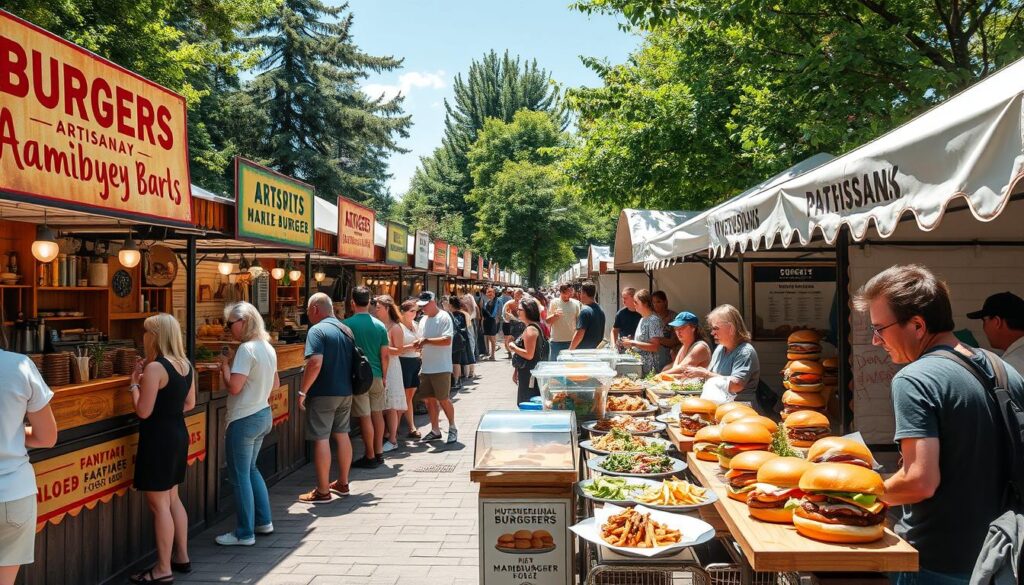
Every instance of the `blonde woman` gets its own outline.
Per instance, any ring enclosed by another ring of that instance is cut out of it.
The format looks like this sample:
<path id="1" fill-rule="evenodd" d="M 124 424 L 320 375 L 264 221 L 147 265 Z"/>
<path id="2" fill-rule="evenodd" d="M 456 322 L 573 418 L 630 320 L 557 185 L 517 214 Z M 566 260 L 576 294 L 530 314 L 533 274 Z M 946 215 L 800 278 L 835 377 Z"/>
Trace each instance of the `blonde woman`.
<path id="1" fill-rule="evenodd" d="M 161 313 L 145 319 L 143 341 L 146 358 L 138 362 L 133 372 L 130 389 L 136 413 L 140 419 L 139 438 L 133 482 L 135 489 L 144 493 L 154 519 L 157 560 L 154 566 L 131 577 L 132 583 L 173 583 L 173 570 L 186 573 L 191 571 L 187 548 L 188 520 L 186 511 L 178 495 L 178 485 L 185 480 L 189 439 L 183 415 L 194 407 L 196 395 L 193 370 L 185 354 L 180 324 L 172 315 Z"/>
<path id="2" fill-rule="evenodd" d="M 750 342 L 751 336 L 739 311 L 733 306 L 726 304 L 717 307 L 707 315 L 707 321 L 711 332 L 718 346 L 714 351 L 708 368 L 693 366 L 686 367 L 683 371 L 684 376 L 706 379 L 718 377 L 728 377 L 728 390 L 735 395 L 734 400 L 754 402 L 759 380 L 759 362 L 757 353 Z"/>
<path id="3" fill-rule="evenodd" d="M 263 535 L 273 533 L 268 489 L 256 463 L 264 439 L 273 426 L 269 397 L 273 389 L 281 386 L 277 370 L 277 355 L 270 343 L 263 319 L 256 307 L 246 301 L 227 306 L 225 313 L 225 328 L 235 340 L 241 342 L 232 359 L 225 355 L 220 356 L 220 371 L 223 385 L 227 392 L 227 426 L 225 438 L 226 459 L 229 479 L 233 485 L 236 504 L 236 529 L 216 537 L 216 543 L 225 546 L 253 546 L 257 534 Z"/>
<path id="4" fill-rule="evenodd" d="M 467 380 L 472 380 L 476 378 L 475 370 L 478 354 L 477 340 L 478 340 L 479 313 L 476 299 L 471 293 L 467 292 L 461 298 L 461 305 L 464 312 L 467 316 L 467 324 L 469 343 L 468 364 L 465 369 L 464 375 Z"/>
<path id="5" fill-rule="evenodd" d="M 385 386 L 385 400 L 383 412 L 386 426 L 386 438 L 381 450 L 386 453 L 396 450 L 398 446 L 398 430 L 401 414 L 407 407 L 402 370 L 391 362 L 386 373 Z M 400 356 L 406 351 L 404 336 L 401 323 L 401 316 L 393 298 L 389 295 L 376 296 L 375 315 L 384 325 L 388 333 L 388 352 L 391 357 Z"/>
<path id="6" fill-rule="evenodd" d="M 419 386 L 419 375 L 422 363 L 419 350 L 415 347 L 417 339 L 417 324 L 414 319 L 419 311 L 415 300 L 407 300 L 402 303 L 400 312 L 401 320 L 400 324 L 402 331 L 402 346 L 404 350 L 399 356 L 406 398 L 405 419 L 409 430 L 406 436 L 409 439 L 420 439 L 421 437 L 414 420 L 414 408 L 413 401 L 415 393 Z"/>

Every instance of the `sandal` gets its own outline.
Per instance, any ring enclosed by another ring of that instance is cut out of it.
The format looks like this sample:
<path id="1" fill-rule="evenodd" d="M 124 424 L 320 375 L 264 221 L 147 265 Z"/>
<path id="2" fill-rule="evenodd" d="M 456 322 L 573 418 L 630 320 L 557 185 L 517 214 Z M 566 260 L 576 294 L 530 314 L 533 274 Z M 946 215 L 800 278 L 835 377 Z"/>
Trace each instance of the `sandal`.
<path id="1" fill-rule="evenodd" d="M 423 438 L 421 434 L 418 430 L 414 429 L 414 430 L 409 431 L 405 438 L 409 438 L 412 439 L 416 439 Z"/>
<path id="2" fill-rule="evenodd" d="M 129 578 L 130 582 L 134 584 L 156 583 L 169 584 L 174 584 L 174 578 L 173 573 L 160 578 L 153 578 L 153 569 L 152 567 Z"/>
<path id="3" fill-rule="evenodd" d="M 171 566 L 172 572 L 182 573 L 183 574 L 188 574 L 192 572 L 192 567 L 190 561 L 182 562 L 180 563 L 171 561 Z"/>

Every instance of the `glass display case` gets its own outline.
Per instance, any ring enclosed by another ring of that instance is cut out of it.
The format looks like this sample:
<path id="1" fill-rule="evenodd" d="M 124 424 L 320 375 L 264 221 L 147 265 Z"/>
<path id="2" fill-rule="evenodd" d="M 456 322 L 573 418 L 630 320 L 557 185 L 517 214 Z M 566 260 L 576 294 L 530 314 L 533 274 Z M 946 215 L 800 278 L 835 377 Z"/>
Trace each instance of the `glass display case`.
<path id="1" fill-rule="evenodd" d="M 638 378 L 642 376 L 642 365 L 638 356 L 625 353 L 620 353 L 613 348 L 602 348 L 600 349 L 588 349 L 564 350 L 559 353 L 557 360 L 561 362 L 593 362 L 597 361 L 606 363 L 620 376 L 627 376 L 633 378 Z"/>
<path id="2" fill-rule="evenodd" d="M 577 435 L 574 413 L 567 411 L 491 411 L 484 414 L 476 432 L 474 460 L 474 469 L 484 471 L 576 471 Z"/>
<path id="3" fill-rule="evenodd" d="M 544 410 L 574 412 L 579 423 L 604 417 L 609 388 L 616 374 L 605 361 L 570 362 L 560 360 L 556 362 L 541 362 L 534 369 L 532 373 L 540 389 Z"/>

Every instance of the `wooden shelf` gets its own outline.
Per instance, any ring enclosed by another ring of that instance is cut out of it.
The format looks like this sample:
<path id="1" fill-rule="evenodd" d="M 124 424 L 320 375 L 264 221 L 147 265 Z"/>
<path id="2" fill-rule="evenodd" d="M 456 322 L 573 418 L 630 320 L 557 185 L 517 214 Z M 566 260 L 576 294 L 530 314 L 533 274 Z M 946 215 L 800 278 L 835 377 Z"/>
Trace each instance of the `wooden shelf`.
<path id="1" fill-rule="evenodd" d="M 67 287 L 39 287 L 38 290 L 41 291 L 69 292 L 76 291 L 107 291 L 109 287 L 73 287 L 69 286 Z"/>
<path id="2" fill-rule="evenodd" d="M 43 317 L 37 317 L 32 318 L 35 319 L 41 319 L 47 321 L 69 321 L 86 320 L 90 320 L 93 318 L 90 316 L 65 316 Z"/>
<path id="3" fill-rule="evenodd" d="M 121 320 L 144 319 L 157 314 L 159 314 L 155 312 L 140 312 L 136 313 L 112 313 L 110 316 L 110 320 Z"/>
<path id="4" fill-rule="evenodd" d="M 32 288 L 32 285 L 0 285 L 0 289 L 27 289 Z"/>

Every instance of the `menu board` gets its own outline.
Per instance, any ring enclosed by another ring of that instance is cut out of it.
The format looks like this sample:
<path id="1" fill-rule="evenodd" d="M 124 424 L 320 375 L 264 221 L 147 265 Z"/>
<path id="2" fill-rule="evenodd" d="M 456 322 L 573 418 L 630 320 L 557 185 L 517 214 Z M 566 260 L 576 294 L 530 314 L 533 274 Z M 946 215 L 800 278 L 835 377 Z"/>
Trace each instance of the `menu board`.
<path id="1" fill-rule="evenodd" d="M 416 230 L 415 242 L 414 267 L 425 270 L 429 268 L 430 254 L 430 240 L 429 235 L 426 231 Z"/>
<path id="2" fill-rule="evenodd" d="M 836 292 L 836 267 L 831 264 L 756 264 L 752 266 L 753 294 L 753 334 L 756 339 L 786 339 L 792 331 L 803 329 L 830 331 L 830 315 Z"/>
<path id="3" fill-rule="evenodd" d="M 472 255 L 471 251 L 467 249 L 463 253 L 463 267 L 462 276 L 465 278 L 470 278 L 473 266 L 472 265 Z"/>
<path id="4" fill-rule="evenodd" d="M 480 524 L 480 583 L 487 585 L 566 585 L 572 581 L 572 550 L 568 530 L 571 499 L 503 499 L 481 498 L 479 514 Z"/>
<path id="5" fill-rule="evenodd" d="M 343 197 L 338 197 L 338 216 L 339 220 L 338 235 L 338 255 L 343 258 L 372 261 L 375 257 L 374 246 L 374 232 L 376 217 L 375 211 Z"/>
<path id="6" fill-rule="evenodd" d="M 436 240 L 434 248 L 433 271 L 439 273 L 447 273 L 448 244 L 440 240 Z"/>
<path id="7" fill-rule="evenodd" d="M 448 274 L 457 276 L 459 274 L 458 267 L 459 251 L 457 246 L 449 244 L 449 252 L 447 268 Z"/>

